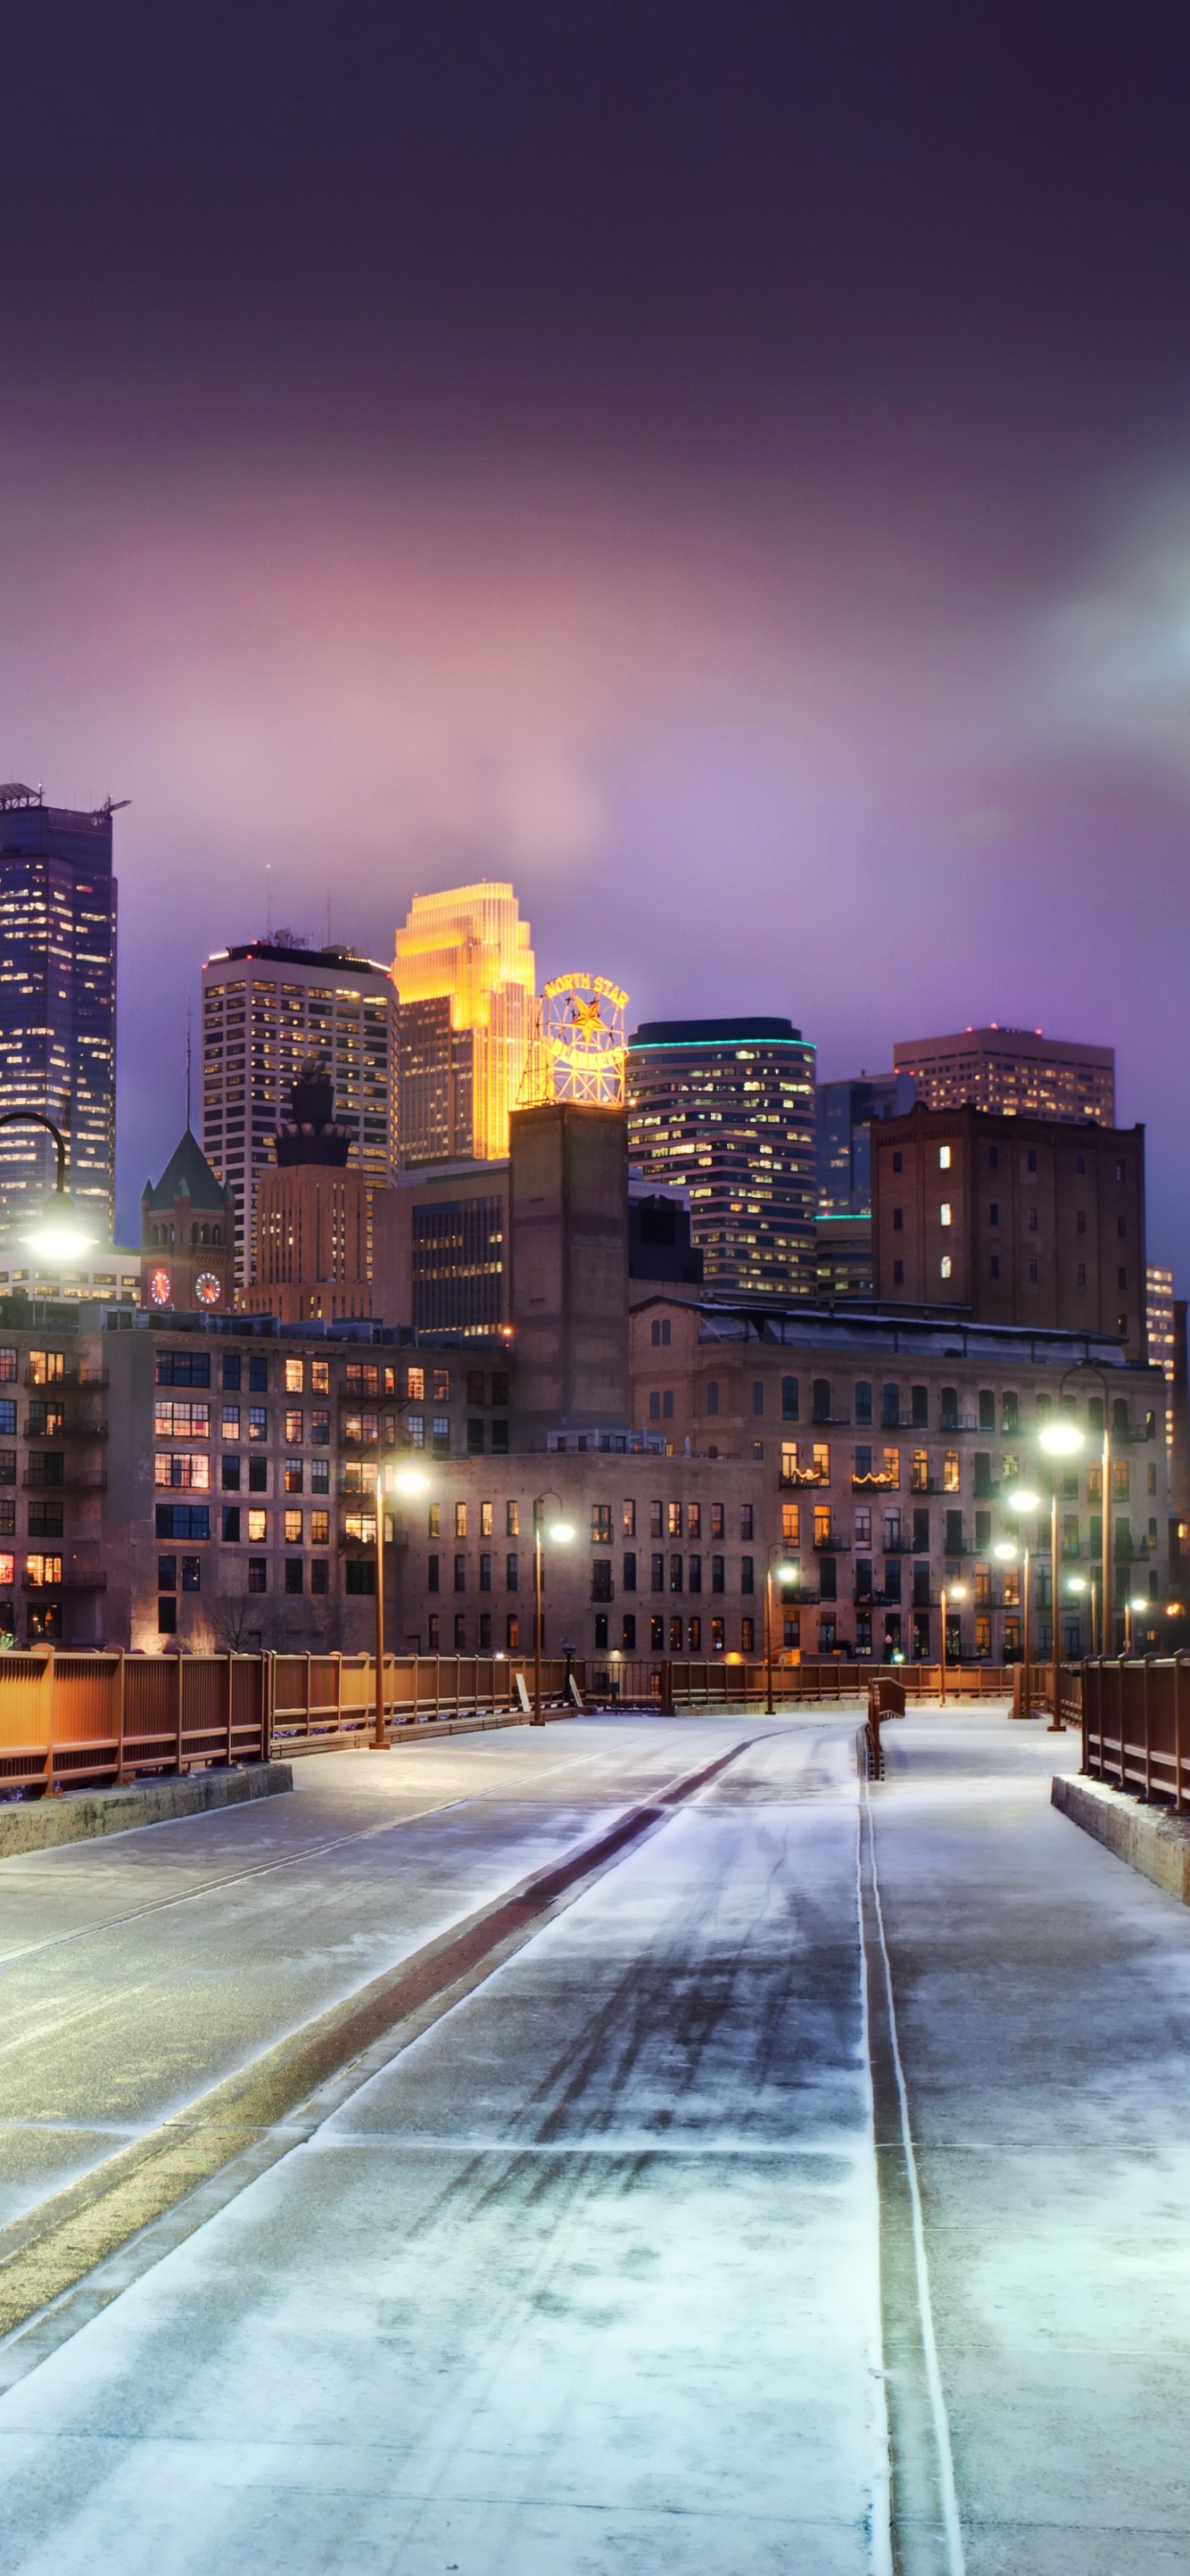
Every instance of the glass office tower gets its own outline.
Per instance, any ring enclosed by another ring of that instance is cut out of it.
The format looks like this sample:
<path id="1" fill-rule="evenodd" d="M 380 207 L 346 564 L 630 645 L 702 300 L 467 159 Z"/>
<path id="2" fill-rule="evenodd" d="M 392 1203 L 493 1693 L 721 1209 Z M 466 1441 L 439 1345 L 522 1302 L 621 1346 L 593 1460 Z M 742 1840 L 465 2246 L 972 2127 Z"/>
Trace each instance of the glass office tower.
<path id="1" fill-rule="evenodd" d="M 688 1189 L 693 1243 L 703 1251 L 706 1294 L 812 1296 L 816 1290 L 815 1049 L 786 1018 L 750 1018 L 643 1024 L 629 1041 L 626 1069 L 630 1159 L 650 1181 Z"/>
<path id="2" fill-rule="evenodd" d="M 90 1203 L 107 1241 L 114 1230 L 115 1122 L 116 887 L 112 872 L 112 805 L 86 812 L 46 806 L 39 790 L 12 784 L 0 787 L 0 1109 L 29 1108 L 49 1117 L 68 1134 L 70 1185 L 81 1201 Z M 0 1128 L 0 1225 L 15 1229 L 34 1218 L 55 1183 L 53 1140 L 31 1127 Z"/>

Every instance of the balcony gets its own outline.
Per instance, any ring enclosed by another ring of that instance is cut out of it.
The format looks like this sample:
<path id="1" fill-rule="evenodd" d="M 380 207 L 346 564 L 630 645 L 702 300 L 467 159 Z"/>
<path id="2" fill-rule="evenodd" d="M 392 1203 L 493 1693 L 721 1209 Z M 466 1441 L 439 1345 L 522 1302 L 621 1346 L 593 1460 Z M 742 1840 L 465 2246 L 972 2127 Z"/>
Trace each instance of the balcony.
<path id="1" fill-rule="evenodd" d="M 110 1428 L 105 1420 L 83 1425 L 70 1418 L 52 1428 L 48 1426 L 42 1427 L 29 1418 L 24 1423 L 24 1436 L 30 1440 L 90 1442 L 107 1440 Z"/>
<path id="2" fill-rule="evenodd" d="M 65 1567 L 60 1581 L 53 1584 L 39 1582 L 26 1573 L 20 1579 L 20 1590 L 34 1597 L 54 1596 L 63 1591 L 104 1591 L 107 1587 L 107 1573 L 100 1569 L 70 1565 Z"/>
<path id="3" fill-rule="evenodd" d="M 852 1539 L 833 1529 L 828 1533 L 822 1535 L 815 1533 L 812 1541 L 813 1551 L 817 1554 L 832 1554 L 852 1551 Z"/>
<path id="4" fill-rule="evenodd" d="M 850 1412 L 832 1412 L 830 1413 L 813 1413 L 810 1419 L 809 1428 L 813 1431 L 820 1429 L 849 1427 L 851 1422 Z"/>
<path id="5" fill-rule="evenodd" d="M 38 1375 L 29 1367 L 23 1373 L 22 1382 L 27 1388 L 37 1390 L 52 1400 L 61 1393 L 106 1391 L 109 1385 L 109 1376 L 105 1369 L 91 1373 L 70 1370 L 49 1380 Z"/>
<path id="6" fill-rule="evenodd" d="M 850 1481 L 852 1492 L 899 1491 L 901 1484 L 900 1474 L 889 1471 L 871 1472 L 861 1475 L 853 1474 Z"/>
<path id="7" fill-rule="evenodd" d="M 107 1471 L 85 1473 L 70 1466 L 61 1481 L 52 1483 L 34 1473 L 30 1466 L 22 1477 L 22 1489 L 49 1499 L 65 1493 L 101 1493 L 107 1490 Z"/>
<path id="8" fill-rule="evenodd" d="M 813 1468 L 807 1468 L 781 1472 L 778 1479 L 779 1488 L 789 1490 L 830 1485 L 831 1480 L 829 1471 L 823 1471 Z"/>

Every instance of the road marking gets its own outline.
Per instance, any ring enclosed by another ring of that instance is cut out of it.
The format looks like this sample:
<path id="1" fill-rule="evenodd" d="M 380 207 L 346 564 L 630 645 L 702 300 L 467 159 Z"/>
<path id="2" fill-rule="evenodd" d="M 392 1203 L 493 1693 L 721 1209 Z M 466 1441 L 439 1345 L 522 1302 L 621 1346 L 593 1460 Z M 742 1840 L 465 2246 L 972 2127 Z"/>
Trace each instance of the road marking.
<path id="1" fill-rule="evenodd" d="M 860 1794 L 861 1930 L 866 1958 L 875 2142 L 881 2205 L 881 2283 L 890 2435 L 892 2560 L 897 2576 L 962 2576 L 965 2564 L 949 2426 L 937 2349 L 919 2178 L 896 2017 L 892 1972 L 882 1908 L 870 1787 L 864 1780 Z"/>

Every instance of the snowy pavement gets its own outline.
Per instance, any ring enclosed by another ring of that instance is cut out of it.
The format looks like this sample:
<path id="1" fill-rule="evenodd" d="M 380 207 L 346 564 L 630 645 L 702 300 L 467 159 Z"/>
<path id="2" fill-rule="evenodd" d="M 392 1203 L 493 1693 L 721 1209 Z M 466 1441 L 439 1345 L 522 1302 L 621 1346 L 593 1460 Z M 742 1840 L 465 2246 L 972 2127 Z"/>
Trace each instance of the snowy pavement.
<path id="1" fill-rule="evenodd" d="M 490 1737 L 371 1764 L 361 1754 L 310 1764 L 286 1822 L 244 1811 L 126 1839 L 119 1882 L 77 1865 L 76 1850 L 0 1869 L 0 1942 L 31 2015 L 51 1958 L 72 1959 L 89 2004 L 105 1964 L 130 1990 L 126 2016 L 109 2025 L 110 2088 L 125 2121 L 156 2116 L 277 2030 L 733 1741 L 746 1749 L 691 1803 L 671 1812 L 299 2144 L 0 2397 L 0 2568 L 23 2576 L 882 2576 L 891 2567 L 885 2367 L 902 2347 L 887 2256 L 893 2150 L 885 2143 L 882 2048 L 864 1968 L 875 1859 L 959 2528 L 897 2526 L 897 2565 L 909 2576 L 1190 2576 L 1182 2425 L 1190 2402 L 1190 1915 L 1063 1820 L 1047 1804 L 1056 1740 L 993 1711 L 923 1713 L 887 1730 L 890 1777 L 864 1801 L 854 1779 L 854 1714 L 764 1720 L 591 1721 L 542 1738 Z M 37 2085 L 69 2086 L 71 1969 L 45 2000 L 38 2058 L 11 2135 L 37 2127 Z M 80 2128 L 92 2114 L 102 2050 L 85 2015 L 75 2095 Z M 170 1983 L 184 2001 L 186 2062 L 155 2065 Z M 34 2170 L 14 2146 L 11 2189 L 31 2197 Z"/>

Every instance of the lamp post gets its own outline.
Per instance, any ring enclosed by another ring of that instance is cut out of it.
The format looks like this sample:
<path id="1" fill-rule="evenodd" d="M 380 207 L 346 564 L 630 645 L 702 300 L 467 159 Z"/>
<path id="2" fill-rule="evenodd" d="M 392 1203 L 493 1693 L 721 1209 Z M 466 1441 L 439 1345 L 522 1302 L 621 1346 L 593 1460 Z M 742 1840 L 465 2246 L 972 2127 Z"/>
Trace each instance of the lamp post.
<path id="1" fill-rule="evenodd" d="M 1022 1690 L 1023 1715 L 1027 1718 L 1031 1712 L 1031 1627 L 1030 1604 L 1030 1549 L 1026 1544 L 1022 1551 L 1023 1649 L 1022 1656 L 1023 1677 Z M 1005 1498 L 1009 1508 L 1023 1515 L 1036 1513 L 1040 1507 L 1040 1498 L 1031 1488 L 1021 1487 Z"/>
<path id="2" fill-rule="evenodd" d="M 392 1480 L 391 1487 L 386 1484 L 382 1465 L 378 1463 L 376 1485 L 375 1691 L 374 1708 L 374 1728 L 371 1749 L 389 1749 L 387 1730 L 384 1682 L 385 1642 L 384 1593 L 385 1544 L 384 1531 L 386 1494 L 391 1491 L 411 1497 L 428 1490 L 429 1480 L 419 1469 L 409 1468 L 399 1471 Z"/>
<path id="3" fill-rule="evenodd" d="M 773 1603 L 774 1557 L 778 1551 L 771 1547 L 766 1568 L 765 1613 L 766 1702 L 766 1713 L 771 1717 L 774 1713 L 773 1658 Z M 793 1589 L 800 1581 L 800 1564 L 784 1557 L 776 1568 L 776 1581 L 785 1589 Z"/>
<path id="4" fill-rule="evenodd" d="M 1131 1656 L 1133 1643 L 1133 1616 L 1142 1612 L 1148 1612 L 1152 1606 L 1148 1597 L 1143 1595 L 1130 1595 L 1125 1604 L 1125 1654 Z"/>
<path id="5" fill-rule="evenodd" d="M 1060 1399 L 1064 1394 L 1068 1380 L 1091 1374 L 1098 1379 L 1102 1392 L 1103 1418 L 1101 1461 L 1102 1465 L 1101 1585 L 1102 1623 L 1097 1650 L 1108 1654 L 1111 1650 L 1112 1606 L 1111 1476 L 1112 1472 L 1111 1436 L 1109 1419 L 1110 1399 L 1108 1375 L 1098 1364 L 1083 1360 L 1064 1373 L 1059 1390 Z"/>
<path id="6" fill-rule="evenodd" d="M 24 1238 L 30 1248 L 49 1261 L 66 1261 L 88 1250 L 95 1241 L 95 1227 L 76 1208 L 66 1188 L 67 1149 L 65 1137 L 57 1125 L 42 1113 L 30 1110 L 11 1110 L 0 1114 L 0 1127 L 18 1123 L 35 1124 L 50 1134 L 54 1142 L 56 1155 L 55 1189 L 39 1220 Z"/>
<path id="7" fill-rule="evenodd" d="M 1051 1547 L 1052 1713 L 1048 1732 L 1065 1731 L 1061 1713 L 1060 1696 L 1058 1544 L 1058 1511 L 1057 1470 L 1055 1465 L 1052 1471 L 1051 1515 Z M 1052 1461 L 1077 1455 L 1084 1447 L 1084 1434 L 1069 1420 L 1054 1420 L 1038 1434 L 1038 1445 Z"/>
<path id="8" fill-rule="evenodd" d="M 561 1497 L 550 1489 L 533 1499 L 534 1581 L 534 1695 L 532 1725 L 544 1725 L 541 1679 L 543 1608 L 543 1515 L 546 1501 L 553 1501 L 562 1509 Z M 563 1521 L 557 1521 L 548 1533 L 552 1541 L 563 1544 L 569 1543 L 574 1534 L 572 1528 Z"/>
<path id="9" fill-rule="evenodd" d="M 1080 1598 L 1089 1591 L 1090 1597 L 1092 1654 L 1098 1654 L 1097 1636 L 1097 1584 L 1095 1575 L 1088 1578 L 1076 1575 L 1067 1578 L 1066 1587 L 1067 1592 Z"/>
<path id="10" fill-rule="evenodd" d="M 949 1592 L 944 1583 L 940 1590 L 941 1624 L 940 1698 L 941 1705 L 946 1705 L 947 1642 L 946 1637 L 947 1599 L 961 1602 L 967 1598 L 967 1586 L 960 1583 L 951 1586 Z"/>

